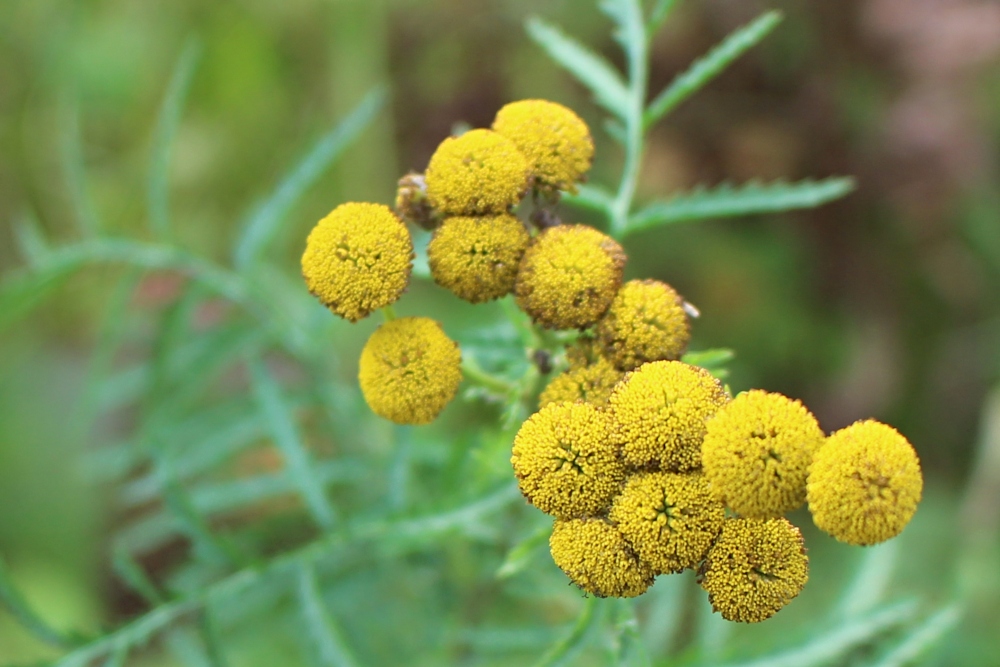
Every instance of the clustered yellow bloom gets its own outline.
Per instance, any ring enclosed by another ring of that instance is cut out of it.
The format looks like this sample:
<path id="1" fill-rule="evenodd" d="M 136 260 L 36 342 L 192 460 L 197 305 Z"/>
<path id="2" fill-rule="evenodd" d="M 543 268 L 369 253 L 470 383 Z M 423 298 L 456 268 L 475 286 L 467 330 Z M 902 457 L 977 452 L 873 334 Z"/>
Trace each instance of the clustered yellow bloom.
<path id="1" fill-rule="evenodd" d="M 611 238 L 592 228 L 582 225 L 563 225 L 547 229 L 536 236 L 522 258 L 515 288 L 518 305 L 543 327 L 555 329 L 585 328 L 594 324 L 607 310 L 621 285 L 626 256 L 620 245 Z"/>
<path id="2" fill-rule="evenodd" d="M 527 230 L 518 218 L 508 213 L 494 216 L 476 217 L 455 216 L 447 218 L 435 232 L 428 246 L 428 257 L 431 274 L 437 283 L 453 292 L 456 296 L 472 303 L 479 303 L 502 297 L 512 291 L 521 258 L 530 240 Z"/>
<path id="3" fill-rule="evenodd" d="M 563 223 L 546 207 L 584 178 L 593 157 L 593 142 L 586 124 L 568 108 L 542 100 L 524 100 L 503 106 L 489 129 L 475 129 L 442 141 L 423 174 L 411 173 L 399 180 L 395 213 L 384 205 L 357 202 L 339 205 L 310 231 L 302 258 L 302 272 L 309 290 L 335 314 L 355 322 L 397 301 L 408 285 L 415 250 L 404 220 L 434 231 L 426 252 L 433 281 L 466 301 L 479 304 L 513 293 L 515 302 L 540 328 L 581 331 L 565 353 L 569 368 L 552 379 L 539 398 L 539 410 L 522 424 L 514 439 L 510 462 L 525 500 L 555 518 L 550 544 L 553 560 L 579 588 L 598 596 L 634 597 L 643 593 L 656 577 L 693 569 L 715 610 L 728 620 L 755 623 L 769 618 L 799 594 L 808 579 L 808 560 L 800 531 L 782 516 L 806 503 L 817 526 L 839 540 L 862 546 L 898 536 L 913 516 L 922 495 L 922 473 L 914 447 L 892 427 L 868 419 L 827 436 L 802 402 L 759 389 L 734 397 L 710 372 L 681 360 L 691 336 L 685 301 L 670 285 L 653 279 L 622 282 L 627 256 L 617 241 L 589 226 Z M 387 310 L 387 321 L 373 332 L 361 352 L 358 378 L 365 400 L 375 413 L 399 424 L 425 424 L 434 420 L 456 395 L 462 378 L 462 353 L 437 322 L 425 317 L 396 318 Z M 533 235 L 514 211 L 529 192 L 536 211 L 529 217 L 541 230 Z M 547 348 L 533 351 L 543 373 L 563 359 Z M 543 336 L 567 341 L 572 332 Z"/>
<path id="4" fill-rule="evenodd" d="M 425 317 L 405 317 L 387 322 L 378 328 L 368 340 L 362 351 L 359 364 L 359 382 L 365 399 L 375 413 L 398 424 L 425 424 L 433 421 L 456 394 L 461 378 L 461 355 L 458 345 L 446 335 L 436 321 Z"/>
<path id="5" fill-rule="evenodd" d="M 523 100 L 505 105 L 497 114 L 492 127 L 494 131 L 510 139 L 521 151 L 528 160 L 535 186 L 541 188 L 575 191 L 574 184 L 589 170 L 594 152 L 594 145 L 587 125 L 572 111 L 564 106 L 543 100 Z"/>
<path id="6" fill-rule="evenodd" d="M 683 307 L 683 300 L 668 284 L 653 280 L 634 280 L 626 283 L 616 295 L 607 313 L 597 325 L 597 334 L 607 354 L 619 369 L 626 371 L 635 369 L 644 363 L 652 361 L 678 359 L 686 348 L 690 337 L 690 325 Z"/>
<path id="7" fill-rule="evenodd" d="M 708 594 L 712 605 L 726 620 L 751 623 L 763 621 L 781 609 L 800 593 L 808 579 L 808 561 L 801 532 L 784 518 L 767 519 L 731 518 L 724 522 L 721 533 L 709 551 L 699 570 L 700 585 Z"/>
<path id="8" fill-rule="evenodd" d="M 816 419 L 800 402 L 776 393 L 753 390 L 741 394 L 723 408 L 709 421 L 702 447 L 702 460 L 705 474 L 715 495 L 734 511 L 743 516 L 762 518 L 781 516 L 799 507 L 805 502 L 806 476 L 814 454 L 825 439 Z"/>
<path id="9" fill-rule="evenodd" d="M 409 281 L 413 251 L 410 235 L 401 220 L 386 206 L 368 203 L 347 203 L 339 206 L 319 222 L 309 234 L 301 262 L 303 276 L 310 292 L 335 313 L 353 322 L 365 317 L 375 310 L 392 304 L 399 298 Z"/>
<path id="10" fill-rule="evenodd" d="M 610 439 L 610 424 L 606 414 L 589 404 L 561 402 L 548 405 L 530 417 L 521 427 L 514 440 L 511 460 L 521 491 L 530 502 L 543 511 L 561 519 L 594 515 L 604 512 L 619 489 L 626 473 Z"/>
<path id="11" fill-rule="evenodd" d="M 923 482 L 919 461 L 913 448 L 904 436 L 890 426 L 873 420 L 857 422 L 830 435 L 813 459 L 808 478 L 808 505 L 817 526 L 837 539 L 854 545 L 872 545 L 897 536 L 914 515 L 922 494 Z"/>

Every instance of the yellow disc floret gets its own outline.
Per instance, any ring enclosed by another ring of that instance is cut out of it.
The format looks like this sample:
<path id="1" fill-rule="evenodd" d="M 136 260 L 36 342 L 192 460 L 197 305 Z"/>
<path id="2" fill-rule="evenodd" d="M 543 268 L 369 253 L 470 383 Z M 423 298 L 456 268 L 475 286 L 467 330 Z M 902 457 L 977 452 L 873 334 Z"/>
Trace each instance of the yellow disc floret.
<path id="1" fill-rule="evenodd" d="M 540 188 L 575 191 L 574 183 L 580 179 L 590 167 L 594 152 L 594 145 L 587 125 L 569 108 L 549 101 L 533 99 L 509 103 L 498 112 L 492 126 L 494 130 L 513 141 L 529 161 L 536 186 Z"/>
<path id="2" fill-rule="evenodd" d="M 781 395 L 760 390 L 753 390 L 741 394 L 719 410 L 709 422 L 702 446 L 702 462 L 704 473 L 715 495 L 739 515 L 761 518 L 778 517 L 801 506 L 805 501 L 808 468 L 816 451 L 823 443 L 825 437 L 815 418 L 800 402 Z"/>
<path id="3" fill-rule="evenodd" d="M 517 304 L 539 324 L 547 328 L 558 329 L 585 328 L 595 323 L 607 310 L 621 285 L 626 256 L 620 245 L 611 238 L 592 228 L 582 225 L 562 225 L 547 229 L 540 233 L 529 246 L 522 259 L 515 288 Z"/>
<path id="4" fill-rule="evenodd" d="M 683 300 L 668 284 L 654 280 L 631 280 L 621 287 L 606 314 L 598 324 L 597 334 L 607 356 L 622 370 L 632 370 L 647 362 L 661 360 L 676 360 L 682 355 L 690 339 L 690 327 L 688 317 L 683 308 Z"/>
<path id="5" fill-rule="evenodd" d="M 437 322 L 425 317 L 407 317 L 386 322 L 373 333 L 362 350 L 359 366 L 359 382 L 365 400 L 376 414 L 399 424 L 425 424 L 433 421 L 455 395 L 461 380 L 461 355 L 458 345 L 446 335 Z"/>
<path id="6" fill-rule="evenodd" d="M 830 435 L 815 455 L 809 473 L 807 488 L 808 505 L 816 525 L 840 541 L 856 545 L 872 545 L 894 537 L 900 533 L 914 515 L 922 494 L 923 480 L 918 457 L 907 439 L 890 426 L 873 420 L 858 422 Z"/>
<path id="7" fill-rule="evenodd" d="M 720 383 L 706 370 L 677 361 L 659 361 L 646 364 L 628 374 L 615 388 L 608 402 L 616 441 L 621 446 L 625 463 L 633 468 L 673 470 L 681 472 L 696 469 L 701 463 L 701 443 L 706 431 L 706 422 L 729 398 Z"/>
<path id="8" fill-rule="evenodd" d="M 708 553 L 699 573 L 700 585 L 707 591 L 711 605 L 727 620 L 750 623 L 760 622 L 772 616 L 798 595 L 808 580 L 808 561 L 801 532 L 784 518 L 770 519 L 733 518 L 725 521 L 720 535 Z"/>
<path id="9" fill-rule="evenodd" d="M 518 202 L 527 190 L 529 173 L 528 162 L 515 145 L 507 138 L 490 130 L 473 129 L 458 137 L 447 137 L 439 146 L 431 158 L 425 176 L 428 197 L 431 204 L 439 213 L 446 215 L 484 215 L 505 213 Z"/>
<path id="10" fill-rule="evenodd" d="M 599 597 L 635 597 L 645 592 L 652 583 L 654 577 L 652 571 L 639 560 L 618 529 L 602 518 L 556 520 L 550 540 L 551 554 L 556 565 L 581 589 Z"/>
<path id="11" fill-rule="evenodd" d="M 539 509 L 558 518 L 571 518 L 598 514 L 605 511 L 624 480 L 624 467 L 610 438 L 610 426 L 606 415 L 587 403 L 555 403 L 547 406 L 523 423 L 514 440 L 511 460 L 522 494 Z"/>
<path id="12" fill-rule="evenodd" d="M 552 403 L 567 401 L 569 402 L 582 401 L 600 408 L 605 406 L 614 387 L 625 375 L 605 359 L 601 358 L 589 365 L 571 368 L 552 379 L 539 398 L 539 408 Z"/>
<path id="13" fill-rule="evenodd" d="M 435 281 L 466 301 L 478 303 L 502 297 L 512 291 L 521 258 L 530 240 L 530 236 L 522 223 L 513 215 L 503 214 L 478 218 L 457 216 L 446 218 L 443 224 L 436 230 L 427 250 L 430 269 Z"/>
<path id="14" fill-rule="evenodd" d="M 616 497 L 609 514 L 610 520 L 616 524 L 640 558 L 658 574 L 677 572 L 698 565 L 722 529 L 724 518 L 724 507 L 711 494 L 700 473 L 681 474 L 664 472 L 636 473 L 629 478 L 621 494 Z"/>
<path id="15" fill-rule="evenodd" d="M 394 303 L 408 284 L 413 254 L 412 240 L 404 224 L 387 206 L 369 203 L 344 203 L 320 220 L 309 234 L 301 261 L 302 273 L 309 291 L 336 314 L 353 322 L 365 317 L 373 311 Z"/>

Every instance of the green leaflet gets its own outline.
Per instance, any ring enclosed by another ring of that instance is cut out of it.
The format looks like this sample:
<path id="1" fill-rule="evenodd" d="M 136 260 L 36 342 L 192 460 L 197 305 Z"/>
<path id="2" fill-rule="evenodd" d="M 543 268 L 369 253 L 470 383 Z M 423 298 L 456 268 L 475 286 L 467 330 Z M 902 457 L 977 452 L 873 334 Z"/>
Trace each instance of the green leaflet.
<path id="1" fill-rule="evenodd" d="M 234 249 L 234 262 L 238 268 L 245 269 L 254 262 L 277 231 L 284 218 L 300 198 L 339 157 L 348 146 L 355 141 L 383 107 L 387 97 L 387 90 L 379 86 L 368 93 L 356 107 L 333 129 L 321 138 L 276 188 L 268 198 L 253 208 L 243 223 L 243 229 Z"/>
<path id="2" fill-rule="evenodd" d="M 169 164 L 175 137 L 179 128 L 185 100 L 191 85 L 201 50 L 200 44 L 196 40 L 190 39 L 184 48 L 176 64 L 159 112 L 150 165 L 147 195 L 147 204 L 150 225 L 156 237 L 162 239 L 168 237 L 170 232 L 169 193 Z"/>
<path id="3" fill-rule="evenodd" d="M 953 629 L 960 622 L 964 611 L 961 605 L 956 603 L 944 607 L 908 632 L 895 648 L 881 659 L 874 663 L 874 667 L 903 667 L 917 664 L 917 660 L 938 643 L 942 637 Z"/>
<path id="4" fill-rule="evenodd" d="M 854 190 L 855 184 L 853 179 L 848 177 L 834 177 L 819 181 L 807 180 L 790 183 L 779 181 L 765 184 L 752 182 L 738 186 L 724 184 L 711 188 L 698 188 L 692 191 L 677 194 L 669 200 L 652 203 L 630 216 L 624 232 L 626 234 L 666 224 L 713 218 L 729 217 L 765 213 L 772 213 L 816 207 L 845 196 Z"/>
<path id="5" fill-rule="evenodd" d="M 526 22 L 526 28 L 529 34 L 548 54 L 551 58 L 567 70 L 590 90 L 597 102 L 616 117 L 623 118 L 627 115 L 628 99 L 628 91 L 619 73 L 603 58 L 566 35 L 556 27 L 534 16 Z"/>
<path id="6" fill-rule="evenodd" d="M 323 665 L 330 667 L 354 667 L 358 664 L 338 624 L 326 606 L 322 598 L 322 594 L 313 564 L 309 563 L 301 565 L 298 579 L 297 598 L 306 628 Z"/>
<path id="7" fill-rule="evenodd" d="M 568 633 L 551 646 L 534 665 L 534 667 L 554 667 L 570 664 L 569 661 L 588 643 L 594 638 L 594 630 L 600 621 L 602 614 L 597 608 L 601 600 L 594 596 L 588 596 L 583 603 L 583 607 L 575 623 Z"/>
<path id="8" fill-rule="evenodd" d="M 681 74 L 650 103 L 643 116 L 643 124 L 647 129 L 716 77 L 727 67 L 767 36 L 782 20 L 781 12 L 771 11 L 762 15 L 749 24 L 737 30 Z"/>

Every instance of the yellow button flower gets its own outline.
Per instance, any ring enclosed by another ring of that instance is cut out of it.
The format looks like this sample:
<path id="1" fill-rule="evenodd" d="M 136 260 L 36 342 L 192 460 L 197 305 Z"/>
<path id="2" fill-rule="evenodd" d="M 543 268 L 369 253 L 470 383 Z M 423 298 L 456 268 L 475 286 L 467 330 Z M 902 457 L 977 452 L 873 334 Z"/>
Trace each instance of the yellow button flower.
<path id="1" fill-rule="evenodd" d="M 808 579 L 808 560 L 800 530 L 783 518 L 769 519 L 734 518 L 725 520 L 720 536 L 708 553 L 699 573 L 699 583 L 709 596 L 710 603 L 726 620 L 750 623 L 766 620 L 786 605 L 800 593 Z"/>
<path id="2" fill-rule="evenodd" d="M 674 573 L 698 565 L 722 529 L 724 518 L 724 508 L 711 494 L 700 473 L 681 474 L 662 472 L 637 473 L 629 478 L 621 494 L 616 497 L 609 514 L 610 520 L 615 523 L 643 562 L 649 565 L 656 574 Z"/>
<path id="3" fill-rule="evenodd" d="M 552 403 L 582 401 L 600 408 L 605 407 L 615 385 L 625 375 L 606 360 L 602 358 L 589 365 L 569 369 L 552 379 L 539 398 L 539 408 Z"/>
<path id="4" fill-rule="evenodd" d="M 492 126 L 494 130 L 513 141 L 529 161 L 536 186 L 547 189 L 575 191 L 574 183 L 582 177 L 590 167 L 594 152 L 594 144 L 587 126 L 570 108 L 546 100 L 530 99 L 507 104 L 498 112 Z"/>
<path id="5" fill-rule="evenodd" d="M 760 390 L 753 390 L 741 394 L 719 410 L 709 422 L 702 446 L 702 462 L 704 473 L 715 495 L 733 510 L 743 516 L 763 518 L 780 516 L 799 507 L 805 502 L 807 473 L 814 454 L 824 442 L 824 435 L 815 418 L 800 402 L 781 395 Z"/>
<path id="6" fill-rule="evenodd" d="M 530 240 L 530 236 L 521 221 L 509 214 L 476 218 L 457 216 L 447 218 L 436 231 L 428 246 L 428 258 L 431 272 L 435 281 L 461 298 L 472 303 L 479 303 L 502 297 L 512 291 L 521 258 Z"/>
<path id="7" fill-rule="evenodd" d="M 606 415 L 587 403 L 557 403 L 546 406 L 523 423 L 514 440 L 511 460 L 522 494 L 537 508 L 558 518 L 570 518 L 597 514 L 605 511 L 624 480 L 624 468 L 610 439 L 610 426 Z"/>
<path id="8" fill-rule="evenodd" d="M 362 350 L 359 366 L 359 381 L 365 400 L 375 413 L 398 424 L 425 424 L 434 420 L 455 395 L 461 380 L 461 355 L 458 345 L 446 335 L 437 321 L 424 317 L 406 317 L 384 323 L 370 337 Z"/>
<path id="9" fill-rule="evenodd" d="M 387 206 L 369 203 L 344 203 L 318 222 L 309 235 L 301 262 L 302 273 L 309 291 L 336 314 L 353 322 L 365 317 L 375 310 L 394 303 L 408 284 L 412 265 L 413 249 L 411 238 L 404 224 Z"/>
<path id="10" fill-rule="evenodd" d="M 623 285 L 614 299 L 607 313 L 597 325 L 597 335 L 608 356 L 621 370 L 632 370 L 647 362 L 661 360 L 676 360 L 682 355 L 690 339 L 689 319 L 682 306 L 683 300 L 668 284 L 654 280 L 632 280 Z"/>
<path id="11" fill-rule="evenodd" d="M 653 573 L 645 564 L 641 563 L 616 527 L 599 518 L 556 521 L 550 539 L 550 550 L 555 563 L 580 589 L 599 597 L 635 597 L 646 591 L 653 581 Z"/>
<path id="12" fill-rule="evenodd" d="M 528 187 L 529 168 L 527 160 L 509 139 L 490 130 L 473 129 L 458 137 L 447 137 L 439 146 L 431 158 L 425 176 L 428 197 L 432 206 L 440 213 L 446 215 L 484 215 L 505 213 L 521 199 Z"/>
<path id="13" fill-rule="evenodd" d="M 830 435 L 816 454 L 809 472 L 807 487 L 808 504 L 816 526 L 841 541 L 856 545 L 872 545 L 894 537 L 900 533 L 914 515 L 922 494 L 923 479 L 917 454 L 907 439 L 891 426 L 872 420 L 858 422 Z"/>
<path id="14" fill-rule="evenodd" d="M 626 256 L 620 245 L 609 237 L 594 229 L 584 225 L 562 225 L 546 229 L 540 233 L 529 246 L 522 259 L 515 288 L 517 303 L 537 323 L 547 328 L 558 329 L 585 328 L 595 323 L 607 310 L 621 285 Z"/>
<path id="15" fill-rule="evenodd" d="M 621 447 L 626 465 L 641 469 L 660 469 L 682 472 L 695 469 L 701 465 L 701 444 L 706 431 L 706 422 L 729 398 L 720 383 L 706 370 L 677 361 L 659 361 L 646 364 L 629 374 L 616 386 L 609 399 L 609 410 L 616 440 Z"/>

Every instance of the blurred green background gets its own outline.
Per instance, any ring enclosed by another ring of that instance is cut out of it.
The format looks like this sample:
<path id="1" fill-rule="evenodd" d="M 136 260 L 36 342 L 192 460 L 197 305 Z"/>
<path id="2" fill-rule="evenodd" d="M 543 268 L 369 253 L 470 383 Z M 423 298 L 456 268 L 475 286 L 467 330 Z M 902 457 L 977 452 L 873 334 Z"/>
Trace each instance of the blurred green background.
<path id="1" fill-rule="evenodd" d="M 959 594 L 970 602 L 958 633 L 936 652 L 936 664 L 1000 665 L 1000 643 L 991 633 L 1000 620 L 1000 125 L 1000 5 L 983 0 L 868 0 L 818 1 L 686 0 L 654 43 L 653 92 L 725 35 L 766 9 L 781 8 L 787 17 L 776 33 L 656 128 L 650 138 L 639 200 L 704 183 L 854 174 L 857 192 L 817 211 L 661 228 L 627 238 L 630 277 L 655 277 L 671 283 L 701 310 L 692 348 L 729 347 L 737 351 L 730 382 L 735 390 L 762 387 L 803 398 L 829 432 L 867 416 L 892 423 L 912 441 L 924 464 L 927 498 L 903 537 L 892 591 L 942 603 Z M 388 85 L 391 100 L 372 125 L 288 216 L 268 254 L 280 271 L 294 278 L 305 235 L 318 218 L 346 199 L 391 203 L 398 176 L 419 169 L 457 121 L 486 127 L 502 103 L 539 96 L 570 105 L 592 125 L 598 145 L 593 180 L 608 183 L 621 164 L 617 147 L 600 132 L 602 116 L 585 91 L 548 60 L 523 31 L 523 19 L 538 13 L 620 64 L 606 21 L 589 2 L 508 0 L 132 1 L 5 0 L 0 3 L 0 277 L 25 265 L 14 239 L 19 221 L 35 219 L 55 245 L 77 237 L 74 179 L 66 157 L 77 121 L 91 212 L 111 234 L 148 239 L 146 179 L 159 106 L 178 56 L 192 43 L 201 54 L 169 164 L 174 240 L 193 251 L 226 264 L 243 216 L 315 141 L 377 84 Z M 76 273 L 35 310 L 0 329 L 0 553 L 29 599 L 55 625 L 88 631 L 116 624 L 145 608 L 116 581 L 109 567 L 111 536 L 131 518 L 113 500 L 122 481 L 93 484 L 80 475 L 83 454 L 128 433 L 138 418 L 126 410 L 104 415 L 95 426 L 82 417 L 97 346 L 115 303 L 129 312 L 128 341 L 108 363 L 120 365 L 146 357 L 160 319 L 182 288 L 170 272 L 148 272 L 121 298 L 124 268 L 105 266 Z M 353 614 L 385 614 L 399 625 L 399 647 L 436 647 L 414 664 L 478 664 L 482 642 L 503 644 L 505 635 L 469 636 L 447 630 L 471 613 L 501 625 L 538 623 L 537 646 L 520 634 L 510 642 L 532 656 L 573 617 L 562 606 L 516 605 L 532 582 L 505 598 L 483 582 L 473 561 L 447 588 L 434 577 L 441 564 L 432 549 L 399 577 L 372 575 L 330 593 L 364 664 L 391 664 L 400 658 L 350 622 Z M 800 616 L 836 597 L 860 552 L 836 544 L 808 527 L 815 592 L 798 602 Z M 234 624 L 230 664 L 299 664 L 284 652 L 294 621 Z M 469 325 L 479 315 L 431 284 L 413 286 L 399 308 Z M 0 611 L 0 663 L 24 663 L 52 656 Z M 475 430 L 433 429 L 410 436 L 428 465 L 443 465 Z M 370 323 L 336 329 L 328 351 L 348 383 Z M 282 508 L 261 511 L 257 538 L 271 553 L 301 540 L 302 526 L 273 521 Z M 361 404 L 344 430 L 362 433 L 388 462 L 391 429 L 370 419 Z M 142 558 L 156 579 L 183 560 L 184 542 L 177 538 Z M 789 626 L 738 628 L 732 651 L 765 646 Z M 450 407 L 450 424 L 493 419 L 489 406 Z M 237 472 L 273 469 L 266 450 L 232 464 Z M 429 606 L 395 618 L 378 600 Z M 490 602 L 477 612 L 455 602 L 476 595 Z M 372 502 L 387 488 L 374 470 Z M 168 664 L 152 649 L 148 664 Z M 497 557 L 472 550 L 463 559 Z"/>

